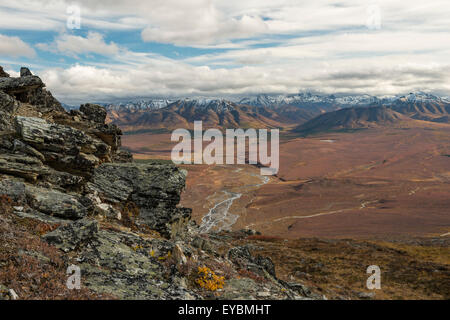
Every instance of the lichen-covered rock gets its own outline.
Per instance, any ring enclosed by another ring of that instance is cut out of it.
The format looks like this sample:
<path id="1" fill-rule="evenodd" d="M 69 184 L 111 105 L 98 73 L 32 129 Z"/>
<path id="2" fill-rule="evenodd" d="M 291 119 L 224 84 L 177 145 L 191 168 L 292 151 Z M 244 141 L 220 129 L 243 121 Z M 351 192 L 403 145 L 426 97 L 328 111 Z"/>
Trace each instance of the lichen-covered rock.
<path id="1" fill-rule="evenodd" d="M 12 96 L 19 101 L 25 103 L 36 106 L 43 112 L 57 111 L 58 112 L 65 112 L 64 109 L 59 102 L 53 97 L 49 91 L 45 90 L 45 85 L 39 77 L 32 75 L 28 68 L 21 68 L 20 73 L 20 77 L 0 77 L 0 90 Z"/>
<path id="2" fill-rule="evenodd" d="M 16 179 L 5 179 L 0 181 L 0 194 L 5 195 L 12 199 L 14 201 L 23 203 L 25 200 L 26 195 L 25 192 L 26 187 L 24 182 L 15 180 Z"/>
<path id="3" fill-rule="evenodd" d="M 90 186 L 91 189 L 96 191 L 107 201 L 114 203 L 125 201 L 133 201 L 140 209 L 139 217 L 142 222 L 159 231 L 166 235 L 171 233 L 168 225 L 182 218 L 190 215 L 190 211 L 176 207 L 180 200 L 180 196 L 185 184 L 186 173 L 175 166 L 171 164 L 148 164 L 126 163 L 108 163 L 101 165 L 95 169 Z"/>
<path id="4" fill-rule="evenodd" d="M 60 114 L 54 117 L 55 122 L 59 124 L 69 126 L 77 129 L 81 131 L 90 136 L 100 140 L 111 148 L 111 152 L 113 158 L 116 152 L 121 146 L 121 139 L 122 131 L 115 124 L 111 124 L 99 123 L 87 120 L 83 113 L 76 110 L 71 110 L 70 115 L 64 114 Z"/>
<path id="5" fill-rule="evenodd" d="M 31 76 L 32 76 L 32 75 L 31 71 L 27 68 L 25 67 L 21 67 L 20 72 L 20 77 Z"/>
<path id="6" fill-rule="evenodd" d="M 37 106 L 40 111 L 44 113 L 55 111 L 58 112 L 65 112 L 65 111 L 60 102 L 52 96 L 52 94 L 44 88 L 38 88 L 28 92 L 26 95 L 22 95 L 21 101 L 33 105 Z"/>
<path id="7" fill-rule="evenodd" d="M 0 66 L 0 77 L 8 77 L 11 76 L 2 69 L 4 68 Z"/>
<path id="8" fill-rule="evenodd" d="M 39 88 L 44 87 L 44 84 L 40 78 L 36 76 L 25 76 L 20 78 L 6 77 L 0 77 L 0 90 L 8 94 L 13 95 L 19 94 Z"/>
<path id="9" fill-rule="evenodd" d="M 43 239 L 49 243 L 66 252 L 72 251 L 77 248 L 82 244 L 94 239 L 98 233 L 99 229 L 98 222 L 93 219 L 82 219 L 75 222 L 64 225 L 51 232 L 48 233 L 43 236 Z"/>
<path id="10" fill-rule="evenodd" d="M 318 295 L 313 293 L 312 292 L 308 287 L 302 284 L 293 282 L 286 282 L 282 280 L 279 280 L 279 282 L 287 288 L 288 288 L 300 294 L 301 295 L 310 298 L 319 299 L 323 298 Z"/>
<path id="11" fill-rule="evenodd" d="M 17 134 L 21 140 L 34 148 L 43 154 L 45 158 L 45 162 L 54 168 L 81 174 L 82 175 L 89 175 L 98 164 L 109 154 L 111 150 L 109 146 L 99 140 L 95 139 L 81 131 L 72 127 L 51 123 L 39 118 L 27 117 L 19 116 L 15 118 Z"/>
<path id="12" fill-rule="evenodd" d="M 121 145 L 121 139 L 122 133 L 121 129 L 114 124 L 99 124 L 87 131 L 94 135 L 112 148 L 113 151 L 117 151 Z"/>
<path id="13" fill-rule="evenodd" d="M 35 181 L 39 175 L 46 173 L 48 171 L 48 167 L 44 166 L 42 162 L 38 158 L 21 155 L 11 154 L 0 154 L 0 172 L 3 173 L 27 179 L 28 180 Z"/>
<path id="14" fill-rule="evenodd" d="M 72 127 L 49 123 L 45 120 L 40 118 L 26 117 L 19 116 L 15 118 L 17 134 L 19 135 L 20 139 L 39 150 L 64 153 L 74 155 L 80 152 L 89 153 L 96 153 L 96 148 L 95 142 L 92 138 L 81 131 L 73 128 Z"/>
<path id="15" fill-rule="evenodd" d="M 26 186 L 26 193 L 31 207 L 41 212 L 51 215 L 67 219 L 80 219 L 87 215 L 87 208 L 81 203 L 79 198 L 76 196 L 60 192 L 56 190 L 30 186 Z"/>
<path id="16" fill-rule="evenodd" d="M 83 177 L 71 174 L 67 172 L 55 170 L 51 168 L 48 168 L 48 171 L 44 172 L 39 178 L 41 178 L 42 182 L 38 180 L 38 184 L 43 184 L 48 183 L 50 187 L 57 189 L 61 191 L 80 191 L 82 187 L 85 183 L 85 179 Z"/>
<path id="17" fill-rule="evenodd" d="M 94 104 L 88 104 L 90 103 L 81 105 L 79 110 L 83 113 L 88 120 L 92 121 L 97 123 L 104 124 L 107 114 L 106 110 L 104 107 Z"/>
<path id="18" fill-rule="evenodd" d="M 238 246 L 240 247 L 235 247 L 229 250 L 228 255 L 229 259 L 240 268 L 253 272 L 264 277 L 267 272 L 271 276 L 275 278 L 276 276 L 275 271 L 275 267 L 271 259 L 267 257 L 258 256 L 254 257 L 251 254 L 248 246 Z"/>
<path id="19" fill-rule="evenodd" d="M 12 119 L 14 114 L 18 108 L 18 103 L 16 99 L 15 99 L 11 96 L 1 91 L 0 92 L 0 131 L 5 132 L 13 131 Z"/>
<path id="20" fill-rule="evenodd" d="M 17 152 L 26 154 L 32 157 L 38 158 L 41 161 L 45 161 L 45 158 L 42 153 L 41 153 L 32 147 L 19 140 L 15 139 L 13 141 L 13 148 L 12 152 L 16 153 Z"/>
<path id="21" fill-rule="evenodd" d="M 1 91 L 0 92 L 0 111 L 2 112 L 6 112 L 10 114 L 14 113 L 17 109 L 18 107 L 18 103 L 15 98 Z"/>
<path id="22" fill-rule="evenodd" d="M 124 150 L 118 150 L 113 156 L 113 162 L 120 163 L 126 163 L 133 162 L 133 156 L 130 151 Z"/>
<path id="23" fill-rule="evenodd" d="M 191 297 L 199 297 L 196 293 L 172 280 L 167 280 L 168 269 L 161 263 L 175 247 L 171 242 L 163 240 L 142 238 L 135 234 L 127 232 L 113 232 L 105 230 L 100 230 L 93 240 L 89 242 L 89 246 L 85 246 L 79 256 L 79 260 L 84 262 L 80 265 L 83 276 L 83 285 L 96 292 L 113 294 L 121 299 L 183 299 Z"/>

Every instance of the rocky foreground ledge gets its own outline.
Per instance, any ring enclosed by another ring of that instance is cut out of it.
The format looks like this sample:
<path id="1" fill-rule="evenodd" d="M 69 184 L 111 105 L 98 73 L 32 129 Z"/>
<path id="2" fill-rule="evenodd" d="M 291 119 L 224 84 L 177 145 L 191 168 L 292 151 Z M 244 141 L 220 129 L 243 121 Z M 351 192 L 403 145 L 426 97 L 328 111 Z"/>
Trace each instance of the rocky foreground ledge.
<path id="1" fill-rule="evenodd" d="M 45 298 L 179 299 L 294 299 L 319 298 L 301 284 L 287 283 L 277 279 L 274 265 L 270 259 L 251 255 L 251 246 L 232 247 L 233 240 L 245 237 L 248 232 L 199 235 L 198 227 L 190 219 L 191 210 L 179 207 L 180 195 L 185 185 L 186 172 L 171 164 L 151 163 L 134 163 L 131 153 L 121 150 L 121 130 L 116 125 L 105 123 L 106 112 L 103 107 L 93 104 L 84 104 L 77 110 L 66 111 L 45 87 L 44 82 L 23 67 L 18 78 L 12 78 L 0 68 L 0 243 L 0 297 L 8 299 Z M 71 264 L 80 267 L 83 295 L 78 296 L 65 287 L 65 270 Z M 53 270 L 52 276 L 44 270 Z"/>

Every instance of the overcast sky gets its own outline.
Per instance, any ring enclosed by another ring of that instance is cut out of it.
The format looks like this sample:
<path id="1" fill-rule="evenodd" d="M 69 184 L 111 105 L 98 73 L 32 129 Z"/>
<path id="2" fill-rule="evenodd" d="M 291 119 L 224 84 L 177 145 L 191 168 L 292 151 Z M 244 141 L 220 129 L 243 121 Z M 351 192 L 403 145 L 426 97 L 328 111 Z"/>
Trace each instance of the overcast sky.
<path id="1" fill-rule="evenodd" d="M 261 93 L 296 93 L 300 91 L 310 91 L 328 93 L 365 93 L 377 95 L 401 94 L 421 90 L 450 96 L 450 2 L 446 0 L 385 0 L 375 1 L 353 0 L 334 1 L 320 0 L 309 1 L 293 0 L 114 0 L 104 1 L 22 0 L 18 1 L 0 0 L 0 64 L 12 75 L 17 75 L 20 66 L 27 66 L 42 78 L 55 96 L 65 103 L 103 102 L 118 98 L 247 95 Z M 81 24 L 77 30 L 77 12 L 79 8 Z"/>

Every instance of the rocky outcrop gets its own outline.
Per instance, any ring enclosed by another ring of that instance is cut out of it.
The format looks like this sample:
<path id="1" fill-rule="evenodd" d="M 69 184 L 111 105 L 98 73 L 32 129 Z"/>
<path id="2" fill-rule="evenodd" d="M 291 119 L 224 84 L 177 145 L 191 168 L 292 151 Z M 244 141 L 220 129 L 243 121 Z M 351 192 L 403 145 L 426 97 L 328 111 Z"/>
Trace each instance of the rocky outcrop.
<path id="1" fill-rule="evenodd" d="M 140 209 L 140 220 L 154 229 L 166 235 L 170 232 L 169 224 L 175 220 L 190 217 L 190 210 L 182 209 L 176 207 L 180 200 L 180 196 L 185 184 L 186 172 L 170 164 L 152 165 L 128 163 L 105 163 L 95 169 L 89 188 L 96 191 L 107 201 L 113 203 L 117 203 L 125 201 L 131 201 L 137 205 Z"/>
<path id="2" fill-rule="evenodd" d="M 18 78 L 8 77 L 4 77 L 0 78 L 0 90 L 6 93 L 14 96 L 18 94 L 31 92 L 35 89 L 44 87 L 44 84 L 40 78 L 36 76 L 26 76 Z"/>
<path id="3" fill-rule="evenodd" d="M 31 105 L 36 106 L 43 112 L 48 112 L 55 111 L 64 112 L 64 110 L 60 103 L 53 97 L 49 91 L 45 90 L 45 85 L 39 77 L 31 75 L 31 72 L 25 70 L 21 70 L 21 77 L 16 78 L 12 77 L 0 77 L 0 91 L 1 91 L 13 97 L 23 103 L 27 103 Z"/>
<path id="4" fill-rule="evenodd" d="M 64 193 L 51 189 L 39 188 L 31 186 L 26 186 L 26 193 L 29 205 L 40 212 L 65 219 L 80 219 L 87 215 L 87 209 L 80 201 L 80 197 L 78 196 Z"/>
<path id="5" fill-rule="evenodd" d="M 30 209 L 51 216 L 58 217 L 64 219 L 79 219 L 85 216 L 88 212 L 87 207 L 82 203 L 83 197 L 74 193 L 75 194 L 64 193 L 55 189 L 39 187 L 20 181 L 12 179 L 5 179 L 0 181 L 0 193 L 6 195 L 18 203 Z"/>
<path id="6" fill-rule="evenodd" d="M 19 106 L 18 102 L 12 97 L 5 93 L 0 90 L 0 134 L 2 133 L 4 134 L 12 131 L 13 129 L 12 121 L 13 115 L 17 110 Z"/>
<path id="7" fill-rule="evenodd" d="M 10 75 L 3 70 L 3 67 L 0 66 L 0 78 L 5 77 L 9 77 Z"/>
<path id="8" fill-rule="evenodd" d="M 101 141 L 85 134 L 83 131 L 67 126 L 51 123 L 39 118 L 24 117 L 18 116 L 15 120 L 16 133 L 20 140 L 28 144 L 43 154 L 46 162 L 53 167 L 59 169 L 77 173 L 85 176 L 90 174 L 96 166 L 110 156 L 110 147 Z"/>
<path id="9" fill-rule="evenodd" d="M 5 193 L 22 202 L 29 208 L 37 212 L 65 219 L 76 220 L 97 212 L 102 212 L 109 217 L 120 217 L 120 210 L 113 206 L 120 207 L 124 201 L 136 208 L 136 222 L 144 224 L 170 238 L 173 223 L 178 225 L 180 220 L 188 220 L 191 211 L 177 207 L 185 181 L 185 174 L 173 165 L 148 165 L 132 163 L 131 153 L 120 150 L 120 142 L 121 130 L 115 125 L 105 123 L 106 111 L 103 107 L 93 104 L 84 104 L 77 110 L 66 112 L 47 90 L 40 78 L 31 74 L 28 68 L 21 68 L 20 78 L 6 77 L 0 78 L 0 125 L 3 133 L 0 137 L 0 172 L 8 177 L 2 187 Z M 94 203 L 86 200 L 93 191 L 100 196 L 99 201 Z M 11 177 L 18 179 L 16 183 L 11 183 Z M 11 190 L 7 190 L 7 185 L 15 185 Z M 22 196 L 15 191 L 23 192 Z"/>
<path id="10" fill-rule="evenodd" d="M 97 234 L 98 234 L 99 230 L 98 222 L 93 219 L 82 219 L 72 223 L 68 224 L 61 227 L 55 230 L 44 235 L 43 238 L 49 243 L 54 245 L 58 248 L 66 252 L 74 250 L 82 244 L 94 239 Z"/>
<path id="11" fill-rule="evenodd" d="M 107 113 L 105 108 L 101 106 L 93 104 L 84 104 L 82 105 L 81 105 L 79 110 L 83 113 L 88 120 L 92 121 L 97 123 L 104 124 L 106 119 Z"/>
<path id="12" fill-rule="evenodd" d="M 149 163 L 134 163 L 130 153 L 120 149 L 122 131 L 116 125 L 105 123 L 106 112 L 103 107 L 93 104 L 84 104 L 77 110 L 66 112 L 46 88 L 43 82 L 26 68 L 21 68 L 20 77 L 0 77 L 0 200 L 14 204 L 8 212 L 19 220 L 18 225 L 40 224 L 38 229 L 31 228 L 32 232 L 43 236 L 41 240 L 57 248 L 59 253 L 63 252 L 66 264 L 75 264 L 81 268 L 83 286 L 99 294 L 108 294 L 123 299 L 168 299 L 237 298 L 257 299 L 284 298 L 301 299 L 301 295 L 276 279 L 274 265 L 270 259 L 259 256 L 253 257 L 246 247 L 230 245 L 230 235 L 215 235 L 212 241 L 199 236 L 199 227 L 190 219 L 192 210 L 178 206 L 185 184 L 186 172 L 173 164 Z M 215 266 L 215 271 L 227 278 L 225 286 L 200 287 L 196 280 L 205 266 Z M 254 279 L 239 279 L 241 269 Z M 234 248 L 228 251 L 223 249 L 223 245 Z M 7 296 L 0 291 L 0 297 Z"/>
<path id="13" fill-rule="evenodd" d="M 20 72 L 20 77 L 31 76 L 32 76 L 32 75 L 31 71 L 27 68 L 25 67 L 21 67 Z"/>
<path id="14" fill-rule="evenodd" d="M 253 257 L 250 253 L 248 246 L 240 246 L 231 249 L 228 253 L 229 259 L 240 268 L 246 270 L 251 271 L 262 276 L 267 272 L 270 276 L 275 277 L 275 267 L 271 259 L 265 257 L 259 256 Z"/>
<path id="15" fill-rule="evenodd" d="M 131 201 L 137 205 L 140 209 L 139 217 L 141 221 L 156 230 L 166 235 L 170 234 L 170 227 L 167 225 L 179 219 L 185 219 L 190 217 L 190 210 L 175 207 L 180 200 L 180 195 L 185 185 L 186 173 L 173 165 L 151 165 L 128 163 L 105 163 L 96 168 L 89 188 L 96 191 L 107 201 L 113 203 L 117 203 L 125 201 Z"/>
<path id="16" fill-rule="evenodd" d="M 22 177 L 28 180 L 36 181 L 38 176 L 45 170 L 45 168 L 41 160 L 37 158 L 22 155 L 10 154 L 0 154 L 0 172 L 3 173 L 14 176 Z"/>

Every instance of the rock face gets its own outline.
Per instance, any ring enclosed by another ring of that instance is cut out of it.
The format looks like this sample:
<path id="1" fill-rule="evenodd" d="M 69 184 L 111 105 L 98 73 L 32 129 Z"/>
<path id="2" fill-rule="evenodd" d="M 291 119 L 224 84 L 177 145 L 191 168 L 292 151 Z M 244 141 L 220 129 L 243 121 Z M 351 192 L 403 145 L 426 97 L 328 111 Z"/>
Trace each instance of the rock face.
<path id="1" fill-rule="evenodd" d="M 132 156 L 128 153 L 120 150 L 120 142 L 121 130 L 115 125 L 105 124 L 106 109 L 96 104 L 83 104 L 78 111 L 66 112 L 50 93 L 44 89 L 45 85 L 39 77 L 32 75 L 28 68 L 20 68 L 20 78 L 0 77 L 0 124 L 3 133 L 0 137 L 0 173 L 7 175 L 7 179 L 0 178 L 0 184 L 4 180 L 16 187 L 11 190 L 20 190 L 25 196 L 13 194 L 16 200 L 21 200 L 27 207 L 40 213 L 62 218 L 76 220 L 93 213 L 96 208 L 108 207 L 107 212 L 117 212 L 113 205 L 119 208 L 124 201 L 135 208 L 136 222 L 144 224 L 168 237 L 172 236 L 170 224 L 190 217 L 190 210 L 177 208 L 185 181 L 185 174 L 173 165 L 136 164 L 131 162 Z M 94 205 L 86 200 L 93 191 L 100 195 L 99 202 Z M 2 184 L 5 194 L 12 195 L 6 184 Z M 120 163 L 113 163 L 117 158 Z M 12 177 L 17 183 L 11 182 Z"/>
<path id="2" fill-rule="evenodd" d="M 25 67 L 21 67 L 20 72 L 20 77 L 28 76 L 32 76 L 32 74 L 29 69 Z"/>
<path id="3" fill-rule="evenodd" d="M 244 298 L 255 299 L 286 298 L 299 299 L 303 297 L 276 279 L 274 265 L 270 259 L 258 256 L 253 257 L 247 247 L 240 246 L 230 250 L 228 255 L 220 254 L 230 237 L 217 234 L 212 242 L 199 236 L 199 227 L 190 220 L 191 210 L 178 206 L 185 184 L 186 172 L 172 164 L 150 163 L 134 163 L 130 153 L 120 149 L 122 131 L 115 124 L 105 124 L 106 112 L 103 107 L 93 104 L 84 104 L 77 110 L 65 111 L 57 100 L 46 90 L 43 82 L 26 68 L 21 69 L 19 78 L 10 77 L 0 70 L 0 201 L 7 198 L 14 203 L 9 213 L 18 219 L 27 219 L 44 225 L 41 239 L 64 253 L 67 264 L 75 264 L 82 269 L 82 285 L 98 294 L 109 294 L 122 299 L 202 299 L 218 293 L 219 298 Z M 222 292 L 209 292 L 210 288 L 201 288 L 195 280 L 201 267 L 211 264 L 221 266 L 215 271 L 232 274 Z M 240 268 L 257 279 L 265 279 L 259 283 L 249 279 L 238 279 Z"/>
<path id="4" fill-rule="evenodd" d="M 24 76 L 19 78 L 7 77 L 0 78 L 0 90 L 11 95 L 22 93 L 27 93 L 35 89 L 44 87 L 44 83 L 42 81 L 39 77 L 30 75 L 31 76 Z"/>
<path id="5" fill-rule="evenodd" d="M 239 267 L 263 276 L 267 272 L 270 276 L 275 277 L 275 267 L 271 259 L 260 256 L 252 257 L 249 250 L 247 246 L 242 246 L 233 248 L 229 251 L 228 256 L 232 262 L 239 266 Z"/>
<path id="6" fill-rule="evenodd" d="M 20 78 L 6 77 L 0 77 L 0 90 L 21 102 L 30 104 L 38 107 L 43 112 L 57 111 L 64 112 L 64 110 L 60 103 L 51 95 L 51 93 L 44 89 L 45 85 L 39 77 L 31 75 L 31 73 L 24 71 Z"/>
<path id="7" fill-rule="evenodd" d="M 0 77 L 9 77 L 9 74 L 4 71 L 3 69 L 4 68 L 0 66 Z"/>
<path id="8" fill-rule="evenodd" d="M 105 122 L 107 113 L 105 108 L 98 105 L 92 104 L 85 104 L 80 106 L 80 110 L 86 117 L 88 119 L 92 121 L 97 123 L 104 124 Z"/>
<path id="9" fill-rule="evenodd" d="M 65 225 L 55 230 L 44 235 L 43 238 L 49 243 L 54 245 L 60 249 L 66 252 L 72 251 L 78 247 L 82 244 L 94 239 L 98 233 L 99 229 L 98 222 L 93 219 L 82 219 L 73 223 Z"/>
<path id="10" fill-rule="evenodd" d="M 143 223 L 160 232 L 167 235 L 169 231 L 167 224 L 177 219 L 190 217 L 190 210 L 175 207 L 180 200 L 180 196 L 185 184 L 186 173 L 173 165 L 150 165 L 127 163 L 105 163 L 95 169 L 90 187 L 97 192 L 107 201 L 113 203 L 117 203 L 130 200 L 137 204 L 140 209 L 140 217 Z"/>

